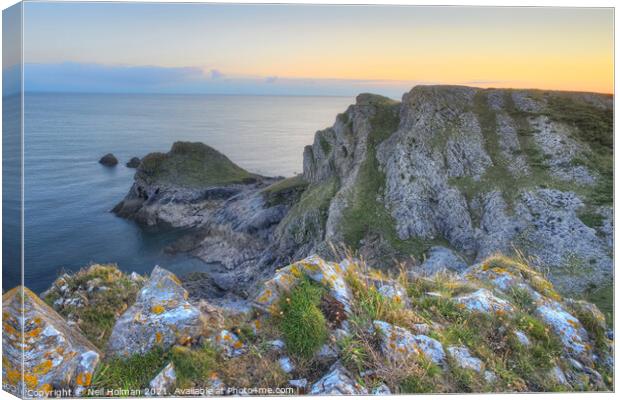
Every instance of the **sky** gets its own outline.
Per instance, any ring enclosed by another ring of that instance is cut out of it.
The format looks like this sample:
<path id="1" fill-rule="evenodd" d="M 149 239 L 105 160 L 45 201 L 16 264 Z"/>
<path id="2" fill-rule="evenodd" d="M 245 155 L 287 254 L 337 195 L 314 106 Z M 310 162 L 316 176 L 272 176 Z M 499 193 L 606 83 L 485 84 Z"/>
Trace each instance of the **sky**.
<path id="1" fill-rule="evenodd" d="M 397 97 L 417 84 L 455 84 L 486 87 L 504 87 L 613 92 L 613 9 L 366 6 L 351 6 L 118 3 L 31 3 L 24 4 L 24 54 L 26 91 L 204 93 L 314 95 L 353 95 L 363 91 L 370 91 Z"/>

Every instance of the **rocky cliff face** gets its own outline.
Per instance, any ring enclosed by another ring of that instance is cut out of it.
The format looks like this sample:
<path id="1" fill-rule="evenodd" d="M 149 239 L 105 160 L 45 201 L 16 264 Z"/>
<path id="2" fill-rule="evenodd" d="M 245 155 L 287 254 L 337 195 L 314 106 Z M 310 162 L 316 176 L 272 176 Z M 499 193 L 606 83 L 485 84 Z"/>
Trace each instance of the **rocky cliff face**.
<path id="1" fill-rule="evenodd" d="M 612 97 L 603 95 L 555 92 L 505 90 L 485 90 L 465 87 L 419 86 L 404 95 L 401 103 L 371 95 L 359 95 L 356 103 L 338 117 L 333 127 L 316 133 L 314 144 L 306 148 L 304 154 L 304 176 L 311 184 L 308 190 L 336 183 L 324 222 L 323 240 L 346 243 L 381 264 L 395 256 L 402 258 L 411 253 L 423 262 L 431 246 L 440 246 L 471 262 L 480 260 L 496 252 L 511 253 L 517 250 L 532 258 L 534 264 L 548 271 L 552 280 L 562 291 L 579 292 L 610 280 L 612 272 L 612 135 Z"/>
<path id="2" fill-rule="evenodd" d="M 572 294 L 607 288 L 612 274 L 612 184 L 613 178 L 612 97 L 603 95 L 578 93 L 484 89 L 446 86 L 418 86 L 403 96 L 402 102 L 364 93 L 342 114 L 338 115 L 332 127 L 316 133 L 314 143 L 304 149 L 303 176 L 282 180 L 255 176 L 227 163 L 222 169 L 220 153 L 215 163 L 205 164 L 210 157 L 200 144 L 186 144 L 184 153 L 173 149 L 166 157 L 175 159 L 173 176 L 181 176 L 188 166 L 203 173 L 191 172 L 191 186 L 183 179 L 170 179 L 169 167 L 151 169 L 148 161 L 162 155 L 147 155 L 136 175 L 136 182 L 125 200 L 114 209 L 119 215 L 150 224 L 164 222 L 176 226 L 200 228 L 173 247 L 222 266 L 202 280 L 213 280 L 217 290 L 246 292 L 253 284 L 267 278 L 275 268 L 314 253 L 333 258 L 330 244 L 345 244 L 380 268 L 389 268 L 395 258 L 419 273 L 433 273 L 442 268 L 459 270 L 494 253 L 521 253 L 539 268 L 546 271 L 560 290 Z M 219 171 L 232 171 L 215 180 Z"/>

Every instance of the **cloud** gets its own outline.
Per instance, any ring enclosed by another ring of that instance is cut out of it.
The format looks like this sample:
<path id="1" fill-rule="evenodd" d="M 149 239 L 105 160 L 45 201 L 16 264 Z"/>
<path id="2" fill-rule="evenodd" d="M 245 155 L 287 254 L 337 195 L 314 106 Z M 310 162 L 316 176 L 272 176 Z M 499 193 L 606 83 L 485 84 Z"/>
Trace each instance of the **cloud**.
<path id="1" fill-rule="evenodd" d="M 148 93 L 227 94 L 256 95 L 307 95 L 354 96 L 363 92 L 371 92 L 395 98 L 399 98 L 417 84 L 422 84 L 427 82 L 345 79 L 291 78 L 285 78 L 274 75 L 264 76 L 244 76 L 226 75 L 217 69 L 206 70 L 196 67 L 187 67 L 175 68 L 152 66 L 106 65 L 100 64 L 67 62 L 52 64 L 25 64 L 25 90 L 32 92 Z"/>

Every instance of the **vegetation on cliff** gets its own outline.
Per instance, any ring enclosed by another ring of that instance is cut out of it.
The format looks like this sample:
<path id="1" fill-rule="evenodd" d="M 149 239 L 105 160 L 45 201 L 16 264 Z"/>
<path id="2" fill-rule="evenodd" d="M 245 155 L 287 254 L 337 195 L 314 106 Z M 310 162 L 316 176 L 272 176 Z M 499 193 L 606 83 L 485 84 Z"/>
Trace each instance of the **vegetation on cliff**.
<path id="1" fill-rule="evenodd" d="M 202 143 L 180 142 L 175 142 L 169 153 L 150 153 L 143 158 L 137 172 L 150 181 L 191 188 L 246 182 L 256 177 L 235 164 L 227 157 L 213 148 Z"/>

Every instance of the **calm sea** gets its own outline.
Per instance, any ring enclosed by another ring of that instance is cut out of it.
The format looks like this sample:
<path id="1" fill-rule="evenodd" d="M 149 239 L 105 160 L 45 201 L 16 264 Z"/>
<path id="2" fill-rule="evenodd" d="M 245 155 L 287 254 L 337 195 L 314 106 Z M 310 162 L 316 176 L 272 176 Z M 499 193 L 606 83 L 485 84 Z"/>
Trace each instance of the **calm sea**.
<path id="1" fill-rule="evenodd" d="M 201 141 L 217 149 L 244 168 L 261 174 L 290 176 L 302 171 L 303 146 L 312 143 L 314 133 L 332 124 L 337 113 L 342 112 L 354 99 L 338 97 L 288 97 L 185 95 L 31 94 L 25 96 L 25 285 L 37 292 L 46 289 L 60 271 L 77 269 L 92 262 L 104 263 L 115 262 L 125 271 L 148 272 L 158 263 L 180 274 L 207 269 L 201 261 L 184 256 L 172 256 L 163 253 L 162 248 L 178 236 L 179 232 L 149 232 L 108 212 L 128 192 L 135 171 L 123 165 L 133 156 L 141 157 L 152 151 L 168 151 L 174 140 Z M 113 152 L 121 162 L 114 168 L 102 167 L 97 161 L 104 153 Z M 4 274 L 3 288 L 8 289 L 18 284 L 18 274 Z"/>

